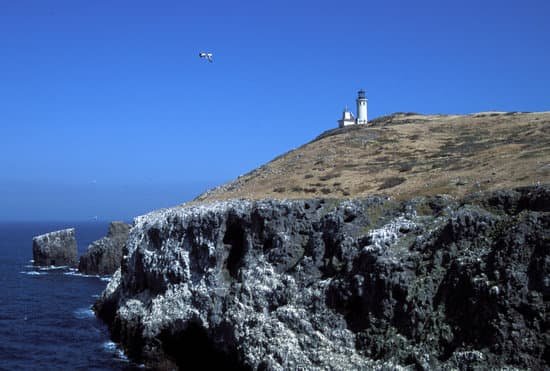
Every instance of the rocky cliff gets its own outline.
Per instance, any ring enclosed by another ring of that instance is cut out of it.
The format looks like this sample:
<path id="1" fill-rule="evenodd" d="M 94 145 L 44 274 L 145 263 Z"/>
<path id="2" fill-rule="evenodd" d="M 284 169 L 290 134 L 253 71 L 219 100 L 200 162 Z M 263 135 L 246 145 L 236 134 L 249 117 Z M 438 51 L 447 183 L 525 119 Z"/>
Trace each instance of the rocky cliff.
<path id="1" fill-rule="evenodd" d="M 102 274 L 100 275 L 113 274 L 120 266 L 120 262 L 122 255 L 122 251 L 128 237 L 130 225 L 120 221 L 116 221 L 110 223 L 107 235 L 89 245 L 86 253 L 80 257 L 78 270 L 85 274 Z"/>
<path id="2" fill-rule="evenodd" d="M 39 266 L 77 266 L 77 246 L 74 227 L 67 229 L 56 231 L 33 237 L 33 255 L 34 265 Z"/>
<path id="3" fill-rule="evenodd" d="M 160 369 L 197 366 L 242 369 L 347 369 L 410 366 L 425 369 L 451 367 L 462 369 L 504 367 L 543 369 L 550 367 L 550 322 L 548 315 L 550 292 L 550 186 L 537 186 L 468 196 L 460 201 L 443 196 L 424 197 L 401 202 L 379 197 L 349 200 L 225 201 L 160 210 L 137 218 L 128 239 L 121 265 L 94 308 L 109 325 L 113 338 L 120 342 L 130 357 Z"/>

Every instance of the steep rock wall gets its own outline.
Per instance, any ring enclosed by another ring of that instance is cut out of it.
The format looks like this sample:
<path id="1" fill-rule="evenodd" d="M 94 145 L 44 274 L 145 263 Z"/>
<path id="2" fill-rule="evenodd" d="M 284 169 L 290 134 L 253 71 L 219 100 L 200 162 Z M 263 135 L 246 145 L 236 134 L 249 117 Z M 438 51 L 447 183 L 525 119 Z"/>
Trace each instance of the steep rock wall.
<path id="1" fill-rule="evenodd" d="M 221 366 L 236 369 L 386 368 L 413 365 L 420 368 L 449 367 L 493 367 L 514 366 L 541 369 L 549 366 L 549 339 L 550 257 L 550 193 L 548 187 L 533 187 L 481 195 L 459 202 L 444 197 L 422 198 L 402 203 L 375 197 L 361 200 L 231 201 L 161 210 L 136 219 L 125 248 L 122 265 L 95 306 L 96 312 L 109 324 L 113 338 L 121 343 L 129 356 L 157 368 Z"/>
<path id="2" fill-rule="evenodd" d="M 67 228 L 69 229 L 60 230 L 33 237 L 32 246 L 34 265 L 39 266 L 76 266 L 77 262 L 77 246 L 74 228 Z"/>
<path id="3" fill-rule="evenodd" d="M 120 221 L 116 221 L 110 223 L 107 235 L 99 240 L 92 242 L 89 246 L 85 254 L 80 257 L 78 269 L 81 273 L 88 274 L 112 274 L 120 267 L 120 263 L 123 247 L 128 237 L 130 225 Z"/>

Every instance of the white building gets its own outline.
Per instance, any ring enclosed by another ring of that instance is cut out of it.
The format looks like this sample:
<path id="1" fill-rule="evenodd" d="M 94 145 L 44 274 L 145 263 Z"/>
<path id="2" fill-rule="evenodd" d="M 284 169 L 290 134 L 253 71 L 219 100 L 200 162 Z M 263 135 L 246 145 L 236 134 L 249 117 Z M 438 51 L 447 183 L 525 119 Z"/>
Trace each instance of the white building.
<path id="1" fill-rule="evenodd" d="M 351 125 L 355 125 L 355 118 L 352 112 L 350 112 L 346 105 L 346 107 L 343 112 L 342 117 L 338 122 L 340 128 L 343 127 Z"/>
<path id="2" fill-rule="evenodd" d="M 357 124 L 367 124 L 368 119 L 367 118 L 367 99 L 365 95 L 365 91 L 361 89 L 358 93 L 358 96 L 356 100 L 357 108 L 357 121 L 356 119 Z"/>
<path id="3" fill-rule="evenodd" d="M 357 118 L 354 118 L 353 114 L 346 108 L 344 109 L 342 117 L 338 122 L 340 128 L 351 125 L 360 124 L 368 124 L 368 116 L 367 99 L 365 95 L 365 91 L 361 89 L 358 93 L 358 96 L 356 100 L 357 112 Z"/>

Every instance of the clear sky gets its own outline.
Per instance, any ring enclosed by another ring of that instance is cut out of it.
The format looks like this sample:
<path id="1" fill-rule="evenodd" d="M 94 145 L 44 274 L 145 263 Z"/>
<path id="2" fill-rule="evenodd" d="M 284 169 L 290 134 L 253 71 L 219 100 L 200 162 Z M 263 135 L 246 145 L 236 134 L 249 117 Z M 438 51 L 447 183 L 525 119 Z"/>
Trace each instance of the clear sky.
<path id="1" fill-rule="evenodd" d="M 491 110 L 520 111 L 550 111 L 550 2 L 545 0 L 381 1 L 206 1 L 0 0 L 0 220 L 16 220 L 127 219 L 153 209 L 182 203 L 211 186 L 222 183 L 248 171 L 334 127 L 345 104 L 354 110 L 357 89 L 367 90 L 370 118 L 398 111 L 429 113 L 466 113 Z M 198 58 L 199 51 L 214 52 L 214 64 Z"/>

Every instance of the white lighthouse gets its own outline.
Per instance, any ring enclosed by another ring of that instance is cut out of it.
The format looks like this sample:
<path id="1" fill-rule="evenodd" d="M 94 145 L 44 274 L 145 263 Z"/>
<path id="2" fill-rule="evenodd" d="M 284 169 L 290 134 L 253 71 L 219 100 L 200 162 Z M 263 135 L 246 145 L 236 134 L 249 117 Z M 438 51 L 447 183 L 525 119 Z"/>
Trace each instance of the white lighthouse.
<path id="1" fill-rule="evenodd" d="M 341 128 L 347 126 L 361 124 L 368 124 L 368 118 L 367 100 L 365 92 L 362 88 L 358 93 L 358 96 L 356 100 L 357 108 L 357 118 L 355 118 L 351 112 L 346 107 L 343 112 L 342 117 L 338 122 L 338 126 Z"/>
<path id="2" fill-rule="evenodd" d="M 365 95 L 365 91 L 361 89 L 358 93 L 358 96 L 356 100 L 357 108 L 357 116 L 356 123 L 359 124 L 367 124 L 368 120 L 367 116 L 368 112 L 367 107 L 367 99 Z"/>

